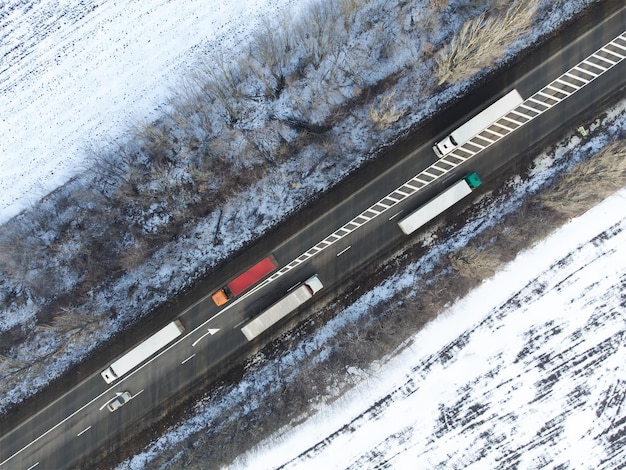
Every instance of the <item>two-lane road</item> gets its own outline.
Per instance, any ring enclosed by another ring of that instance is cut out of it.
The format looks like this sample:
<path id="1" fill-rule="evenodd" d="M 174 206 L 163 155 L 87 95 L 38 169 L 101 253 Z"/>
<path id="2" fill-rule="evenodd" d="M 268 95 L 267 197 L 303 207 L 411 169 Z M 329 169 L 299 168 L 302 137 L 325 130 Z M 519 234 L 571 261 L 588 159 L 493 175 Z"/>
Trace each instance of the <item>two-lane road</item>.
<path id="1" fill-rule="evenodd" d="M 589 109 L 624 87 L 626 61 L 621 62 L 568 98 L 418 192 L 336 238 L 331 235 L 416 175 L 438 161 L 431 149 L 433 142 L 457 126 L 490 101 L 516 87 L 525 99 L 624 31 L 626 23 L 626 9 L 622 7 L 618 13 L 593 18 L 593 24 L 582 22 L 479 90 L 467 99 L 472 109 L 463 103 L 444 113 L 441 119 L 422 128 L 407 140 L 390 150 L 390 162 L 386 168 L 377 163 L 332 192 L 307 213 L 295 217 L 290 225 L 277 230 L 268 242 L 252 248 L 224 271 L 215 275 L 215 284 L 191 306 L 176 314 L 186 328 L 185 334 L 153 358 L 111 385 L 105 384 L 98 371 L 34 415 L 4 433 L 0 439 L 0 468 L 68 468 L 84 462 L 104 446 L 112 453 L 137 432 L 165 415 L 172 401 L 180 398 L 208 373 L 218 370 L 248 350 L 249 344 L 239 330 L 241 325 L 285 294 L 289 288 L 315 273 L 319 274 L 327 293 L 379 256 L 407 240 L 397 227 L 397 218 L 406 214 L 470 171 L 476 171 L 487 181 L 513 162 L 530 147 L 568 126 Z M 210 295 L 235 273 L 271 252 L 282 266 L 293 265 L 269 284 L 246 294 L 220 309 L 211 302 Z M 133 399 L 113 413 L 107 411 L 106 404 L 122 391 L 131 392 Z"/>

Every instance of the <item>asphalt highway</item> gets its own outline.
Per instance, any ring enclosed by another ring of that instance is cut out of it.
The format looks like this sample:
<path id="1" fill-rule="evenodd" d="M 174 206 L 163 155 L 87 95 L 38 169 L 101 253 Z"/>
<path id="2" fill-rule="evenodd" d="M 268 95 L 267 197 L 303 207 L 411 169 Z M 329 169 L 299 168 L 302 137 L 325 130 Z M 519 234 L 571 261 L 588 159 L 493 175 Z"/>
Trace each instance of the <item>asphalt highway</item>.
<path id="1" fill-rule="evenodd" d="M 324 293 L 329 297 L 344 283 L 382 254 L 402 245 L 408 238 L 397 227 L 397 220 L 470 172 L 476 171 L 485 182 L 494 181 L 503 170 L 516 162 L 524 153 L 568 129 L 574 130 L 594 106 L 598 106 L 625 86 L 626 61 L 621 62 L 568 98 L 451 171 L 443 177 L 364 224 L 262 288 L 244 295 L 221 308 L 214 305 L 209 296 L 239 272 L 271 252 L 282 267 L 291 263 L 356 216 L 385 197 L 408 180 L 437 161 L 431 148 L 433 144 L 497 98 L 514 88 L 526 99 L 625 30 L 626 8 L 609 5 L 555 38 L 490 81 L 459 103 L 388 151 L 388 155 L 356 174 L 309 208 L 247 250 L 213 276 L 192 301 L 175 304 L 178 309 L 170 318 L 180 318 L 186 330 L 184 335 L 152 359 L 111 385 L 106 384 L 97 370 L 30 416 L 19 416 L 19 421 L 3 426 L 0 442 L 0 469 L 69 468 L 84 463 L 104 449 L 113 452 L 136 432 L 164 416 L 173 397 L 183 394 L 200 378 L 220 370 L 220 366 L 264 343 L 273 332 L 259 338 L 250 345 L 240 331 L 241 325 L 283 296 L 289 288 L 317 273 L 325 286 Z M 132 393 L 131 401 L 111 414 L 105 405 L 123 390 Z M 314 301 L 296 314 L 304 317 L 315 305 Z"/>

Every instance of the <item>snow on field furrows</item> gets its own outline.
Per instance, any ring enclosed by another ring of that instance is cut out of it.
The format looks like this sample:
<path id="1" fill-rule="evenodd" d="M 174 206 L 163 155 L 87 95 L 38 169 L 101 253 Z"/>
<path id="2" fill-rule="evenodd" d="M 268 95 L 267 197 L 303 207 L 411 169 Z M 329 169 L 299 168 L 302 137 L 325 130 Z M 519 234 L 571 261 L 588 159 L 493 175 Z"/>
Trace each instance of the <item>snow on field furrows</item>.
<path id="1" fill-rule="evenodd" d="M 414 337 L 409 348 L 336 404 L 322 409 L 315 418 L 286 434 L 272 437 L 254 453 L 239 460 L 240 468 L 415 468 L 448 469 L 538 468 L 609 469 L 626 467 L 626 189 L 622 191 L 588 213 L 575 220 L 510 264 L 507 268 L 450 309 L 448 313 Z"/>
<path id="2" fill-rule="evenodd" d="M 215 48 L 225 53 L 245 41 L 259 25 L 295 4 L 294 0 L 245 0 L 207 3 L 201 0 L 151 0 L 149 8 L 143 1 L 131 0 L 122 2 L 89 0 L 74 2 L 9 0 L 0 4 L 0 222 L 11 217 L 86 167 L 85 149 L 95 142 L 100 145 L 109 140 L 114 141 L 133 124 L 156 118 L 163 103 L 180 82 L 182 76 L 192 70 L 201 48 Z"/>

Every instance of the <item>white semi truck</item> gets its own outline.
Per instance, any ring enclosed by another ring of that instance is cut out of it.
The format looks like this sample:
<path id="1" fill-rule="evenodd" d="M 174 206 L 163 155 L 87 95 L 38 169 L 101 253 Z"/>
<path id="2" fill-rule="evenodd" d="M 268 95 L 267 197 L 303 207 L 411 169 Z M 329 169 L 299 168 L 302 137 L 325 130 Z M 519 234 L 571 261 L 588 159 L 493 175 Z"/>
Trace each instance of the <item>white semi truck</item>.
<path id="1" fill-rule="evenodd" d="M 477 187 L 482 183 L 477 173 L 471 173 L 438 195 L 398 222 L 400 229 L 407 235 L 409 235 L 468 195 Z"/>
<path id="2" fill-rule="evenodd" d="M 323 286 L 318 276 L 314 275 L 292 290 L 287 295 L 271 306 L 250 322 L 240 330 L 250 342 L 252 340 L 293 311 L 298 307 L 306 302 L 322 289 Z"/>
<path id="3" fill-rule="evenodd" d="M 468 141 L 486 129 L 521 104 L 523 100 L 517 90 L 513 90 L 459 127 L 444 139 L 434 145 L 433 150 L 440 159 Z"/>
<path id="4" fill-rule="evenodd" d="M 166 326 L 115 361 L 107 368 L 101 372 L 102 377 L 107 383 L 111 383 L 124 375 L 178 337 L 184 332 L 184 328 L 180 321 L 176 320 Z"/>

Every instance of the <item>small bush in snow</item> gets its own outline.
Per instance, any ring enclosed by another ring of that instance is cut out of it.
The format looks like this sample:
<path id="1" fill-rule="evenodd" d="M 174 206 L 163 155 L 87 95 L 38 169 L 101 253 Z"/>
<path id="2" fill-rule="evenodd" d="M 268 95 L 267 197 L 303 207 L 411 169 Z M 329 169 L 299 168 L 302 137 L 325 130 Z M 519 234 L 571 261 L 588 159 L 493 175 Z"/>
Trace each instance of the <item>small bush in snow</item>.
<path id="1" fill-rule="evenodd" d="M 396 106 L 391 104 L 391 101 L 395 94 L 395 90 L 386 96 L 382 97 L 378 106 L 379 107 L 370 106 L 369 111 L 369 116 L 375 127 L 381 130 L 386 128 L 400 119 L 406 111 L 397 109 Z"/>

